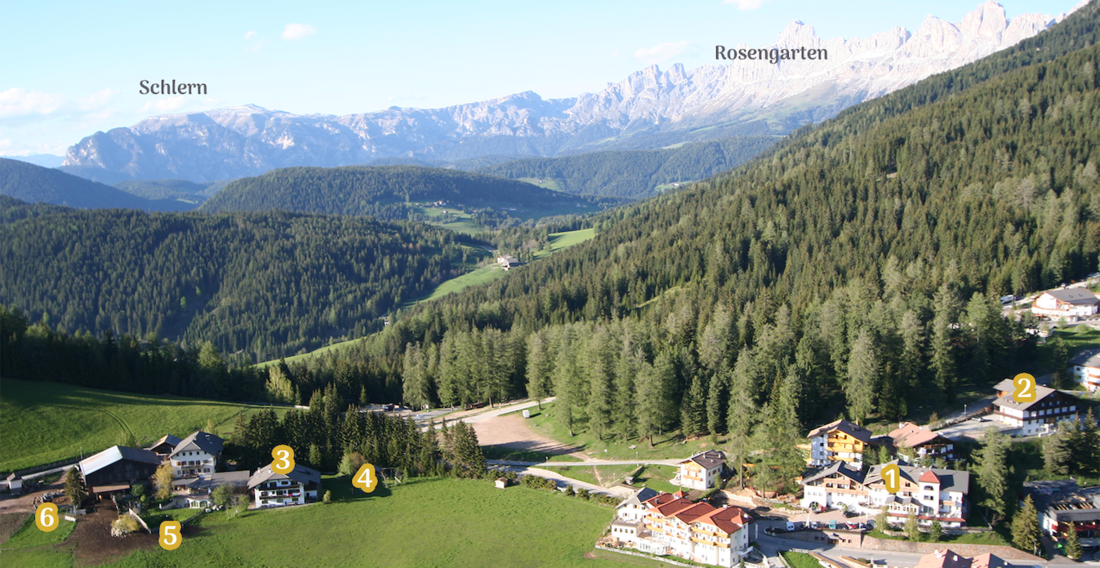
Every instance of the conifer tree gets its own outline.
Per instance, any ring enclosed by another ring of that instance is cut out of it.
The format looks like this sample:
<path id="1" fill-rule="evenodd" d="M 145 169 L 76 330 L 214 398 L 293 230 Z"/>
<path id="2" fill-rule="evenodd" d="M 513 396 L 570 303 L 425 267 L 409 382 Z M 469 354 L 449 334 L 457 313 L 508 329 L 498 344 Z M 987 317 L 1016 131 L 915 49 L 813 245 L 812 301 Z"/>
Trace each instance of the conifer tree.
<path id="1" fill-rule="evenodd" d="M 1009 514 L 1011 507 L 1009 479 L 1015 469 L 1007 463 L 1008 438 L 995 427 L 991 427 L 986 430 L 982 446 L 976 453 L 975 457 L 978 486 L 982 489 L 984 496 L 980 503 L 990 511 L 992 517 L 991 522 L 995 523 L 1004 518 Z"/>
<path id="2" fill-rule="evenodd" d="M 943 535 L 943 528 L 941 522 L 937 519 L 932 522 L 930 529 L 930 540 L 933 542 L 939 542 Z"/>
<path id="3" fill-rule="evenodd" d="M 904 528 L 905 532 L 908 539 L 913 542 L 920 542 L 920 537 L 919 522 L 915 513 L 911 512 L 908 516 Z"/>
<path id="4" fill-rule="evenodd" d="M 87 495 L 85 490 L 79 473 L 76 467 L 72 467 L 66 471 L 64 486 L 65 495 L 69 498 L 71 505 L 75 508 L 79 508 Z"/>
<path id="5" fill-rule="evenodd" d="M 1066 556 L 1078 562 L 1083 555 L 1083 552 L 1076 526 L 1074 522 L 1070 521 L 1067 525 L 1066 532 L 1066 538 L 1064 550 Z"/>
<path id="6" fill-rule="evenodd" d="M 860 424 L 864 424 L 874 407 L 874 398 L 879 380 L 878 362 L 872 338 L 868 330 L 862 329 L 853 344 L 848 362 L 848 379 L 845 391 L 848 402 L 848 409 L 851 419 Z"/>
<path id="7" fill-rule="evenodd" d="M 1033 554 L 1037 551 L 1040 544 L 1040 529 L 1038 523 L 1038 514 L 1030 495 L 1025 498 L 1024 504 L 1014 517 L 1012 525 L 1013 544 L 1018 548 Z"/>

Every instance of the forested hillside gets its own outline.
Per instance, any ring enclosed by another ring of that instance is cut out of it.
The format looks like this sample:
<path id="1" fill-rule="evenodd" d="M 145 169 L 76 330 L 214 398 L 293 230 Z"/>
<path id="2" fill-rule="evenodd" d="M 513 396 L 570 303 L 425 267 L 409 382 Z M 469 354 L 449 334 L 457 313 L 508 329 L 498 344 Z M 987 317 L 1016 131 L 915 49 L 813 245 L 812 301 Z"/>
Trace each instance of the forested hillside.
<path id="1" fill-rule="evenodd" d="M 617 204 L 622 200 L 577 197 L 542 188 L 528 183 L 461 171 L 413 166 L 356 166 L 336 168 L 290 168 L 271 171 L 263 175 L 233 181 L 201 207 L 202 211 L 261 211 L 277 209 L 300 212 L 351 215 L 372 215 L 386 220 L 423 219 L 415 206 L 445 200 L 448 206 L 468 210 L 490 209 L 524 219 L 564 213 L 579 213 L 597 211 L 604 207 Z"/>
<path id="2" fill-rule="evenodd" d="M 126 208 L 162 211 L 184 211 L 192 209 L 194 205 L 168 199 L 148 199 L 125 192 L 115 188 L 69 174 L 56 169 L 46 168 L 20 161 L 0 158 L 0 194 L 31 203 L 47 203 L 82 208 Z"/>
<path id="3" fill-rule="evenodd" d="M 478 168 L 478 172 L 512 179 L 531 178 L 556 182 L 562 191 L 570 193 L 639 199 L 656 195 L 658 185 L 699 180 L 740 165 L 774 144 L 779 138 L 772 136 L 742 136 L 727 139 L 693 143 L 674 149 L 601 152 L 566 157 L 521 159 Z"/>
<path id="4" fill-rule="evenodd" d="M 405 300 L 425 294 L 437 284 L 464 271 L 487 252 L 458 244 L 452 232 L 420 224 L 378 222 L 368 218 L 336 217 L 273 212 L 212 215 L 194 214 L 149 214 L 128 210 L 41 210 L 40 206 L 3 202 L 0 217 L 6 221 L 0 229 L 0 302 L 26 312 L 33 321 L 43 319 L 70 333 L 80 330 L 180 339 L 191 345 L 210 340 L 221 351 L 265 359 L 320 346 L 325 339 L 382 327 L 380 317 Z M 24 216 L 17 211 L 30 207 Z"/>
<path id="5" fill-rule="evenodd" d="M 986 390 L 997 380 L 1034 366 L 1034 344 L 1023 323 L 1004 320 L 996 296 L 1051 286 L 1096 270 L 1100 246 L 1100 106 L 1099 47 L 1073 48 L 1097 42 L 1097 7 L 1095 3 L 1057 27 L 1009 51 L 853 109 L 817 127 L 807 128 L 751 164 L 692 188 L 605 215 L 595 239 L 490 284 L 419 308 L 360 346 L 291 368 L 292 376 L 328 382 L 353 363 L 361 373 L 351 383 L 390 384 L 400 374 L 404 391 L 390 395 L 410 401 L 464 402 L 524 394 L 558 396 L 554 414 L 572 429 L 633 438 L 680 427 L 686 434 L 729 433 L 736 456 L 756 447 L 780 468 L 759 470 L 763 475 L 796 476 L 802 460 L 793 448 L 808 426 L 843 414 L 850 419 L 894 421 L 917 410 L 941 408 L 964 389 Z"/>

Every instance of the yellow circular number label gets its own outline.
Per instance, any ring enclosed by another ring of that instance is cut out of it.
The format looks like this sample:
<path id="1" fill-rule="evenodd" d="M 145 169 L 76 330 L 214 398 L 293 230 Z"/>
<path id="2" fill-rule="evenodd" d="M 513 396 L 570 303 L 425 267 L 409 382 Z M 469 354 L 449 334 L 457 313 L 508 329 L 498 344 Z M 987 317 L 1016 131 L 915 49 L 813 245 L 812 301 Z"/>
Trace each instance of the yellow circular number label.
<path id="1" fill-rule="evenodd" d="M 362 490 L 367 493 L 373 492 L 377 485 L 377 479 L 375 469 L 372 464 L 363 464 L 353 478 L 353 486 Z"/>
<path id="2" fill-rule="evenodd" d="M 895 494 L 901 489 L 901 479 L 899 466 L 895 463 L 889 463 L 891 464 L 884 465 L 880 474 L 883 481 L 884 481 L 887 492 Z"/>
<path id="3" fill-rule="evenodd" d="M 271 465 L 272 471 L 279 474 L 286 474 L 292 472 L 295 466 L 294 453 L 293 449 L 286 445 L 279 445 L 274 448 L 271 455 L 274 459 Z"/>
<path id="4" fill-rule="evenodd" d="M 46 502 L 39 505 L 35 514 L 35 522 L 38 528 L 44 532 L 50 532 L 57 529 L 59 523 L 57 506 L 52 503 Z"/>
<path id="5" fill-rule="evenodd" d="M 1033 376 L 1027 373 L 1020 373 L 1014 377 L 1013 382 L 1014 389 L 1013 398 L 1016 403 L 1034 402 L 1036 399 L 1036 392 L 1035 390 L 1036 382 Z"/>
<path id="6" fill-rule="evenodd" d="M 174 550 L 178 548 L 182 542 L 181 525 L 179 521 L 165 521 L 160 525 L 159 544 L 164 550 Z"/>

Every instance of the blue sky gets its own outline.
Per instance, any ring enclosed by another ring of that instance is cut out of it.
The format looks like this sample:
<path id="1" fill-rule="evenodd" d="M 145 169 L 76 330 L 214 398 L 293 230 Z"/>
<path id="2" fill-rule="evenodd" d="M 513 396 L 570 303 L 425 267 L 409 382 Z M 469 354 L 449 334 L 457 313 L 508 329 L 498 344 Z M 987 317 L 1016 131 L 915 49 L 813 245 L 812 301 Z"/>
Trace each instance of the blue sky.
<path id="1" fill-rule="evenodd" d="M 133 124 L 148 116 L 251 103 L 294 113 L 344 114 L 377 110 L 392 106 L 436 108 L 531 90 L 548 99 L 599 90 L 650 64 L 683 63 L 690 68 L 713 63 L 714 44 L 771 44 L 789 21 L 798 19 L 814 27 L 819 37 L 863 37 L 897 26 L 915 30 L 929 13 L 956 23 L 979 1 L 755 0 L 684 0 L 583 1 L 561 0 L 551 3 L 493 1 L 461 2 L 267 2 L 254 4 L 195 1 L 171 6 L 144 2 L 4 2 L 0 18 L 0 155 L 63 154 L 67 147 L 93 132 Z M 208 96 L 155 96 L 138 94 L 141 79 L 207 83 Z M 1036 12 L 1053 15 L 1068 11 L 1076 0 L 1002 0 L 1009 17 Z"/>

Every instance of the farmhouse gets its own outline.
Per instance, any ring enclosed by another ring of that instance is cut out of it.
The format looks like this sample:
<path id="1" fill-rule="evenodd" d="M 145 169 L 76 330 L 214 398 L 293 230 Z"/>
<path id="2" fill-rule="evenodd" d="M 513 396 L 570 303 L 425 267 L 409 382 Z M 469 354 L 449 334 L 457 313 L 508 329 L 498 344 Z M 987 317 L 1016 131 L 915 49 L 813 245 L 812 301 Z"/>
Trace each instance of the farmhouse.
<path id="1" fill-rule="evenodd" d="M 624 509 L 620 509 L 618 517 L 612 524 L 611 536 L 623 544 L 649 553 L 661 555 L 672 554 L 701 563 L 723 566 L 732 566 L 748 550 L 748 536 L 745 527 L 750 521 L 743 511 L 736 507 L 716 508 L 704 502 L 694 503 L 684 498 L 682 491 L 675 494 L 661 493 L 643 502 L 645 513 L 640 522 L 626 520 Z"/>
<path id="2" fill-rule="evenodd" d="M 215 473 L 211 475 L 197 478 L 186 478 L 173 481 L 173 488 L 181 490 L 181 495 L 176 497 L 185 502 L 187 507 L 194 508 L 204 508 L 214 506 L 210 496 L 215 488 L 224 485 L 230 485 L 237 491 L 243 490 L 247 485 L 250 477 L 248 471 L 236 471 L 232 472 Z"/>
<path id="3" fill-rule="evenodd" d="M 936 519 L 945 527 L 958 527 L 965 523 L 967 512 L 966 498 L 969 488 L 969 472 L 935 468 L 923 468 L 899 464 L 895 459 L 898 465 L 901 479 L 901 488 L 895 495 L 887 492 L 885 483 L 880 474 L 883 464 L 872 466 L 863 481 L 867 497 L 864 509 L 872 513 L 886 507 L 892 521 L 902 523 L 910 513 L 914 513 L 921 524 L 928 525 Z"/>
<path id="4" fill-rule="evenodd" d="M 870 430 L 863 428 L 844 419 L 841 419 L 812 430 L 808 435 L 811 441 L 811 455 L 809 463 L 812 467 L 824 467 L 830 465 L 833 461 L 840 460 L 848 462 L 856 467 L 861 468 L 863 464 L 864 454 L 869 448 L 880 445 L 881 441 L 874 439 Z"/>
<path id="5" fill-rule="evenodd" d="M 304 504 L 307 499 L 315 500 L 321 484 L 321 476 L 319 472 L 298 464 L 288 474 L 281 474 L 274 472 L 269 464 L 255 472 L 248 481 L 247 486 L 248 490 L 254 492 L 254 503 L 257 508 L 290 505 Z"/>
<path id="6" fill-rule="evenodd" d="M 1011 392 L 1000 397 L 994 401 L 994 419 L 1021 429 L 1021 433 L 1026 436 L 1048 433 L 1055 430 L 1057 422 L 1077 418 L 1078 400 L 1073 396 L 1057 390 L 1041 386 L 1035 386 L 1036 398 L 1031 402 L 1016 402 Z"/>
<path id="7" fill-rule="evenodd" d="M 202 431 L 197 431 L 180 441 L 170 455 L 170 459 L 174 478 L 184 477 L 213 474 L 218 460 L 221 455 L 224 442 L 222 438 Z"/>
<path id="8" fill-rule="evenodd" d="M 699 490 L 706 490 L 712 487 L 723 471 L 725 458 L 721 451 L 709 450 L 708 451 L 695 455 L 688 459 L 680 462 L 677 474 L 671 482 L 674 485 Z"/>
<path id="9" fill-rule="evenodd" d="M 1036 315 L 1059 318 L 1060 317 L 1084 317 L 1097 314 L 1100 300 L 1095 294 L 1086 288 L 1063 288 L 1044 292 L 1034 302 L 1032 312 Z"/>
<path id="10" fill-rule="evenodd" d="M 888 434 L 892 441 L 894 446 L 904 454 L 906 450 L 911 450 L 915 458 L 923 460 L 940 458 L 950 460 L 954 460 L 954 442 L 928 429 L 907 422 L 899 424 L 899 427 Z"/>
<path id="11" fill-rule="evenodd" d="M 1069 363 L 1076 381 L 1083 386 L 1089 391 L 1094 392 L 1100 389 L 1100 349 L 1087 349 L 1079 352 Z"/>
<path id="12" fill-rule="evenodd" d="M 506 271 L 521 264 L 516 258 L 510 255 L 502 255 L 497 258 L 498 265 Z"/>
<path id="13" fill-rule="evenodd" d="M 170 434 L 167 434 L 145 449 L 152 451 L 158 455 L 164 457 L 169 456 L 181 441 L 181 439 Z"/>
<path id="14" fill-rule="evenodd" d="M 161 463 L 161 458 L 149 450 L 119 446 L 114 446 L 78 462 L 85 484 L 91 493 L 102 495 L 113 492 L 128 491 L 134 483 L 146 483 Z"/>
<path id="15" fill-rule="evenodd" d="M 1038 511 L 1039 524 L 1042 531 L 1056 540 L 1064 538 L 1070 522 L 1074 523 L 1081 545 L 1087 547 L 1100 547 L 1100 486 L 1081 488 L 1075 480 L 1036 481 L 1024 482 L 1024 493 L 1030 495 Z"/>

